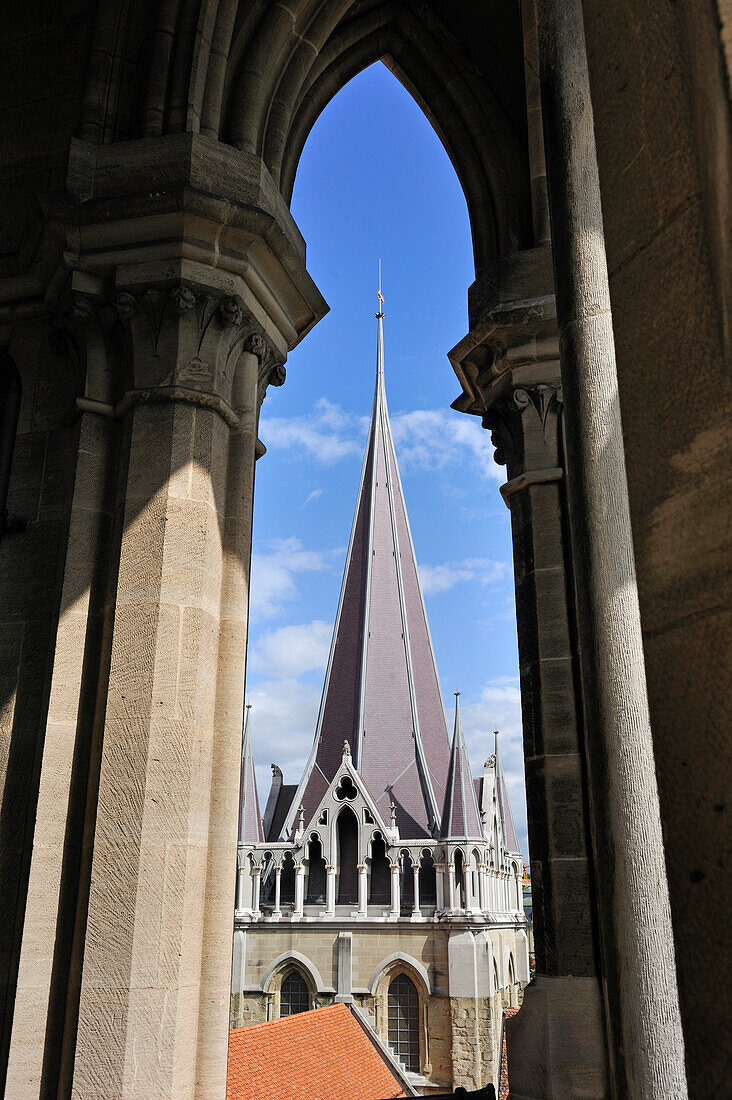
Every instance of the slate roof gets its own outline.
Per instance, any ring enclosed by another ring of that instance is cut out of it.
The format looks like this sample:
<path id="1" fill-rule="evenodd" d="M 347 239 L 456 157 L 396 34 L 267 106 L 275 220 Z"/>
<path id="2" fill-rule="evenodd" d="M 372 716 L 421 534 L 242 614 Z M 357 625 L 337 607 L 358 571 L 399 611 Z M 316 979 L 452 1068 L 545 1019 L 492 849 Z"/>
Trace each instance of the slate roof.
<path id="1" fill-rule="evenodd" d="M 391 801 L 396 804 L 396 820 L 403 839 L 433 836 L 443 806 L 450 753 L 443 704 L 389 422 L 384 382 L 383 314 L 379 313 L 377 335 L 377 376 L 370 429 L 313 750 L 281 834 L 288 832 L 301 801 L 304 805 L 307 824 L 341 763 L 344 740 L 349 742 L 354 762 L 384 819 L 389 821 Z"/>
<path id="2" fill-rule="evenodd" d="M 297 784 L 282 784 L 278 792 L 273 814 L 271 824 L 268 830 L 266 839 L 271 841 L 279 838 L 289 810 L 292 805 L 297 789 Z"/>
<path id="3" fill-rule="evenodd" d="M 247 706 L 242 748 L 242 762 L 240 780 L 240 806 L 239 843 L 258 843 L 264 841 L 264 835 L 260 810 L 252 746 L 250 712 L 252 707 Z"/>
<path id="4" fill-rule="evenodd" d="M 229 1037 L 227 1100 L 317 1100 L 387 1100 L 405 1095 L 402 1083 L 366 1028 L 345 1003 L 330 1006 L 231 1031 Z"/>
<path id="5" fill-rule="evenodd" d="M 456 693 L 455 723 L 440 834 L 441 839 L 456 838 L 471 838 L 482 839 L 483 833 L 474 780 L 471 774 L 470 765 L 461 720 L 458 694 Z"/>

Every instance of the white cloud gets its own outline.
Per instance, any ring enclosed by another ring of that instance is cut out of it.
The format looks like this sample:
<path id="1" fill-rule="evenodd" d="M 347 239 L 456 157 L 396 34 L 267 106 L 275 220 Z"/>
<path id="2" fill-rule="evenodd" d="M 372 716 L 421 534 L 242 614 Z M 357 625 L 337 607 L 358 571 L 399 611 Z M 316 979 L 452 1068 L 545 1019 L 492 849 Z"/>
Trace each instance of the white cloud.
<path id="1" fill-rule="evenodd" d="M 363 422 L 345 411 L 325 398 L 321 398 L 316 401 L 312 411 L 306 416 L 290 418 L 263 417 L 260 422 L 260 434 L 267 448 L 285 450 L 296 448 L 300 455 L 303 450 L 322 465 L 331 465 L 347 457 L 362 455 Z"/>
<path id="2" fill-rule="evenodd" d="M 300 574 L 322 571 L 333 568 L 333 562 L 340 557 L 342 550 L 322 551 L 306 550 L 298 538 L 291 538 L 272 540 L 265 551 L 255 551 L 252 558 L 251 581 L 251 610 L 254 617 L 271 617 L 278 614 L 299 595 L 296 579 Z"/>
<path id="3" fill-rule="evenodd" d="M 317 487 L 316 489 L 312 490 L 303 502 L 301 506 L 303 508 L 305 507 L 314 500 L 318 498 L 324 494 L 325 490 L 321 487 Z"/>
<path id="4" fill-rule="evenodd" d="M 248 700 L 252 705 L 251 715 L 252 735 L 261 807 L 263 813 L 271 778 L 270 764 L 275 763 L 282 769 L 286 783 L 299 783 L 313 742 L 320 700 L 320 689 L 300 682 L 293 678 L 260 681 L 248 690 Z"/>
<path id="5" fill-rule="evenodd" d="M 455 562 L 449 562 L 438 565 L 420 565 L 419 572 L 422 589 L 425 595 L 432 595 L 452 589 L 457 584 L 468 581 L 473 581 L 483 586 L 497 583 L 505 579 L 510 573 L 509 563 L 476 558 Z"/>
<path id="6" fill-rule="evenodd" d="M 252 672 L 261 671 L 274 678 L 296 678 L 308 671 L 326 668 L 332 632 L 332 623 L 316 620 L 310 623 L 290 625 L 265 633 L 256 641 L 249 659 L 249 666 Z"/>
<path id="7" fill-rule="evenodd" d="M 394 439 L 400 465 L 405 470 L 411 467 L 426 470 L 437 470 L 455 466 L 464 467 L 466 455 L 474 461 L 483 477 L 501 482 L 505 481 L 505 469 L 495 463 L 489 433 L 483 429 L 478 419 L 451 411 L 439 410 L 416 410 L 394 416 L 391 420 Z"/>
<path id="8" fill-rule="evenodd" d="M 446 409 L 423 409 L 392 415 L 391 422 L 399 464 L 403 469 L 438 470 L 452 468 L 464 469 L 467 460 L 475 465 L 482 477 L 500 482 L 505 481 L 505 469 L 495 463 L 489 433 L 484 430 L 477 418 Z M 287 418 L 263 417 L 260 424 L 260 433 L 268 449 L 296 450 L 299 456 L 304 451 L 319 464 L 331 465 L 347 457 L 362 456 L 368 418 L 356 416 L 321 396 L 309 413 L 301 417 Z"/>

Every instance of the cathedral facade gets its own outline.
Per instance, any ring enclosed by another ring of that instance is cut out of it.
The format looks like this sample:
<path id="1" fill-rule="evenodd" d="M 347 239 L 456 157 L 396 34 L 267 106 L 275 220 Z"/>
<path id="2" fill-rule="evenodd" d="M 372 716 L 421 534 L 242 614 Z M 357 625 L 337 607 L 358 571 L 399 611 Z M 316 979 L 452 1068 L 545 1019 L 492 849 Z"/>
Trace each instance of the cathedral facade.
<path id="1" fill-rule="evenodd" d="M 231 1022 L 235 1028 L 339 1001 L 354 1005 L 421 1092 L 498 1084 L 503 1009 L 518 1004 L 529 975 L 527 933 L 522 900 L 523 864 L 497 744 L 479 779 L 471 775 L 457 693 L 453 733 L 450 741 L 388 416 L 383 371 L 383 313 L 378 313 L 376 396 L 313 749 L 299 785 L 286 785 L 277 765 L 263 815 L 260 810 L 253 759 L 252 728 L 248 710 L 243 745 Z"/>

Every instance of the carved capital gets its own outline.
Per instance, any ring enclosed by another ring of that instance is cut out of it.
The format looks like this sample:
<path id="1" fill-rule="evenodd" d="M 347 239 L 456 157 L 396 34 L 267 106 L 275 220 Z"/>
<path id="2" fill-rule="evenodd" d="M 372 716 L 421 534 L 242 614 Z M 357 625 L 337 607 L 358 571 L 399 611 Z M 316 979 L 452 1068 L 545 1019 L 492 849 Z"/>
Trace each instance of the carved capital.
<path id="1" fill-rule="evenodd" d="M 491 441 L 496 449 L 495 458 L 497 463 L 508 467 L 509 477 L 514 478 L 531 469 L 553 469 L 560 465 L 559 417 L 562 404 L 561 386 L 549 383 L 539 383 L 532 385 L 517 386 L 505 392 L 493 402 L 483 417 L 483 426 L 491 432 Z"/>
<path id="2" fill-rule="evenodd" d="M 231 412 L 232 388 L 237 361 L 244 341 L 252 338 L 253 321 L 236 297 L 224 295 L 217 289 L 179 282 L 169 285 L 130 286 L 115 293 L 113 304 L 119 323 L 127 334 L 126 344 L 132 359 L 127 374 L 133 381 L 133 390 L 140 394 L 167 394 L 172 397 L 184 391 L 194 399 L 197 392 L 206 397 L 206 404 L 229 409 L 232 422 L 237 418 Z"/>

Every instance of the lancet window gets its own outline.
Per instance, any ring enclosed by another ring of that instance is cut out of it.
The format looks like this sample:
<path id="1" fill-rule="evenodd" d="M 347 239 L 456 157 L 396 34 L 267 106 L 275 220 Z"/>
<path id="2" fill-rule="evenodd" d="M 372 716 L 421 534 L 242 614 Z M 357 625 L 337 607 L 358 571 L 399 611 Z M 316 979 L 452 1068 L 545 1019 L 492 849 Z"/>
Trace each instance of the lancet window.
<path id="1" fill-rule="evenodd" d="M 419 1072 L 419 994 L 414 984 L 407 974 L 399 973 L 390 984 L 388 992 L 388 1031 L 389 1045 L 397 1058 L 411 1072 Z"/>

